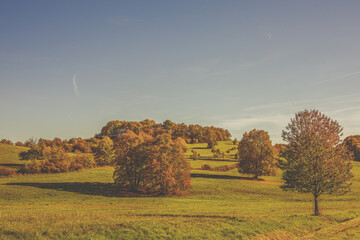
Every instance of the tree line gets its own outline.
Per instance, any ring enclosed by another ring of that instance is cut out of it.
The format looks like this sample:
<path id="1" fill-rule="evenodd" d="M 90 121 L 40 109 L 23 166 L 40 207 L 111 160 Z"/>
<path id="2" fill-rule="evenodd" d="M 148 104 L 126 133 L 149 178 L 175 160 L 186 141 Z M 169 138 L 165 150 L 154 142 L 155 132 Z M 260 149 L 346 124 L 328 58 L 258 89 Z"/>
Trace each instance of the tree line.
<path id="1" fill-rule="evenodd" d="M 115 184 L 128 191 L 152 193 L 167 195 L 179 194 L 191 188 L 190 167 L 185 158 L 187 148 L 186 141 L 195 142 L 210 139 L 198 136 L 219 136 L 215 139 L 229 138 L 228 131 L 212 127 L 197 127 L 200 125 L 189 125 L 187 129 L 194 134 L 188 136 L 187 140 L 177 136 L 177 125 L 168 120 L 161 124 L 157 124 L 153 121 L 145 120 L 141 122 L 110 121 L 96 137 L 87 140 L 75 139 L 64 141 L 60 139 L 36 141 L 32 139 L 26 142 L 32 146 L 28 151 L 20 152 L 20 158 L 33 160 L 18 171 L 20 173 L 51 173 L 72 171 L 95 166 L 113 165 L 115 169 L 113 175 Z M 314 198 L 314 214 L 319 215 L 318 199 L 324 194 L 344 194 L 350 190 L 352 175 L 351 171 L 357 137 L 352 136 L 341 141 L 342 129 L 338 122 L 331 119 L 317 110 L 306 110 L 296 114 L 282 133 L 282 137 L 286 144 L 278 144 L 273 147 L 268 132 L 261 130 L 253 130 L 244 134 L 241 140 L 233 140 L 238 149 L 237 157 L 238 161 L 237 166 L 239 173 L 252 174 L 255 179 L 261 176 L 275 175 L 277 169 L 281 168 L 284 184 L 280 187 L 286 191 L 297 191 L 303 193 L 311 193 Z M 77 157 L 69 156 L 69 152 L 78 152 Z M 203 165 L 202 169 L 211 170 L 210 166 Z M 199 157 L 197 153 L 193 150 L 193 158 Z M 78 147 L 83 145 L 87 147 Z"/>
<path id="2" fill-rule="evenodd" d="M 129 130 L 137 134 L 143 132 L 154 137 L 166 133 L 170 135 L 173 139 L 180 138 L 184 139 L 187 143 L 191 144 L 196 143 L 205 143 L 229 140 L 231 136 L 230 132 L 225 129 L 212 126 L 208 127 L 209 126 L 204 127 L 199 125 L 187 125 L 183 123 L 178 124 L 166 119 L 163 123 L 157 123 L 152 120 L 147 119 L 139 122 L 133 121 L 111 121 L 106 124 L 102 129 L 100 133 L 96 135 L 97 138 L 101 138 L 107 136 L 113 139 L 123 134 L 128 130 Z"/>

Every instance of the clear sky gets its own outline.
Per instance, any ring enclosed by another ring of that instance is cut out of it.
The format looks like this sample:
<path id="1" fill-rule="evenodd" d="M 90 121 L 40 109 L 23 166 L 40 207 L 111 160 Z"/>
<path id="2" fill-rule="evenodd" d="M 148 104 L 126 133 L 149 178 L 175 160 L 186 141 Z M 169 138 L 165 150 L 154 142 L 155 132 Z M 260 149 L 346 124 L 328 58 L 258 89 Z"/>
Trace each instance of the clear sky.
<path id="1" fill-rule="evenodd" d="M 100 130 L 110 120 L 135 120 L 152 119 L 159 122 L 169 119 L 178 123 L 212 125 L 229 129 L 234 137 L 240 138 L 244 132 L 254 128 L 267 130 L 274 143 L 281 142 L 281 132 L 296 112 L 306 109 L 317 109 L 336 120 L 344 127 L 344 135 L 360 134 L 360 1 L 200 1 L 98 1 L 82 0 L 36 1 L 2 0 L 0 10 L 0 138 L 23 141 L 30 137 L 54 138 L 91 137 Z"/>

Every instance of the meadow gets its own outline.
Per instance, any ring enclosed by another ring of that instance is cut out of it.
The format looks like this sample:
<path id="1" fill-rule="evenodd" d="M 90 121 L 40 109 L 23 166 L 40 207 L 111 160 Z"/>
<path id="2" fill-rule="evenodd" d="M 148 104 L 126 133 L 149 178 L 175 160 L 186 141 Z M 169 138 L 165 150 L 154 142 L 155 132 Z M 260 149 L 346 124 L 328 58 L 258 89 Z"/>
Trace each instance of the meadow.
<path id="1" fill-rule="evenodd" d="M 207 171 L 197 169 L 206 164 L 215 167 L 234 164 L 234 158 L 212 159 L 212 154 L 205 144 L 191 144 L 186 155 L 190 157 L 192 148 L 202 155 L 199 160 L 188 159 L 192 168 L 192 182 L 193 188 L 186 196 L 172 197 L 152 197 L 126 193 L 114 187 L 112 178 L 113 168 L 108 167 L 89 169 L 76 172 L 56 174 L 44 174 L 7 177 L 0 177 L 0 239 L 260 239 L 360 239 L 360 164 L 354 162 L 352 192 L 342 196 L 323 196 L 320 200 L 320 210 L 323 216 L 317 217 L 313 216 L 313 201 L 310 195 L 282 191 L 279 186 L 281 185 L 281 171 L 275 177 L 262 177 L 258 180 L 253 180 L 248 176 L 239 174 L 236 169 L 226 172 Z M 23 150 L 17 147 L 0 144 L 0 165 L 16 167 L 23 163 L 17 159 L 17 153 Z M 233 148 L 231 141 L 222 142 L 216 147 L 224 151 Z M 229 154 L 235 154 L 234 150 Z"/>

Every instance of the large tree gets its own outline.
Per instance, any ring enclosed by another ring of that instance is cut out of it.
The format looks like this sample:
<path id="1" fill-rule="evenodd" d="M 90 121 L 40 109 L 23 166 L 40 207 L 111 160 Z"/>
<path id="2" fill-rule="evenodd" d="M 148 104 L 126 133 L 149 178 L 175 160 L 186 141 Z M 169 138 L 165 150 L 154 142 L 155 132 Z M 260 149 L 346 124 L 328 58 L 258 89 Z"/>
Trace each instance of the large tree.
<path id="1" fill-rule="evenodd" d="M 254 129 L 248 133 L 246 132 L 243 136 L 239 143 L 238 150 L 238 159 L 239 163 L 238 166 L 238 170 L 240 173 L 251 174 L 256 178 L 259 176 L 265 176 L 274 175 L 276 170 L 275 165 L 275 152 L 270 140 L 270 138 L 267 132 L 263 130 L 258 130 Z"/>
<path id="2" fill-rule="evenodd" d="M 282 138 L 288 144 L 282 155 L 286 159 L 280 163 L 283 171 L 282 179 L 286 182 L 281 188 L 285 190 L 297 191 L 303 193 L 311 193 L 314 198 L 314 213 L 316 216 L 320 215 L 318 204 L 319 196 L 325 193 L 332 194 L 343 194 L 349 191 L 351 185 L 350 180 L 353 176 L 350 171 L 352 167 L 350 160 L 351 158 L 344 145 L 341 143 L 342 129 L 338 122 L 333 120 L 325 115 L 316 110 L 306 110 L 296 114 L 286 128 L 282 133 Z"/>
<path id="3" fill-rule="evenodd" d="M 142 191 L 167 195 L 178 194 L 191 187 L 190 174 L 190 166 L 185 157 L 185 153 L 187 149 L 185 141 L 180 138 L 173 140 L 170 134 L 163 134 L 159 135 L 155 138 L 142 132 L 136 134 L 131 131 L 127 131 L 126 133 L 118 137 L 115 141 L 116 152 L 114 177 L 115 183 L 119 186 L 135 192 Z"/>

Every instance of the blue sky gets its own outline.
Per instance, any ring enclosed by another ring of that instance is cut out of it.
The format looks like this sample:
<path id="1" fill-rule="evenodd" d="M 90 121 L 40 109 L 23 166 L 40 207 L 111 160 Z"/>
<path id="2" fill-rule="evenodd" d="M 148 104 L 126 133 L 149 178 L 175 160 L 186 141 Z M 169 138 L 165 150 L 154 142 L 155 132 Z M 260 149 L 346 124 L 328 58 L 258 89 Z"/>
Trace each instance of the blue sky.
<path id="1" fill-rule="evenodd" d="M 1 1 L 0 21 L 0 138 L 23 141 L 30 137 L 54 138 L 91 137 L 100 130 L 110 120 L 135 120 L 152 119 L 158 122 L 168 119 L 180 123 L 210 125 L 227 128 L 235 137 L 240 138 L 244 132 L 256 128 L 268 131 L 273 142 L 281 142 L 281 132 L 296 112 L 306 109 L 317 109 L 336 120 L 344 127 L 344 135 L 360 134 L 360 60 L 359 1 L 134 1 L 28 1 Z"/>

